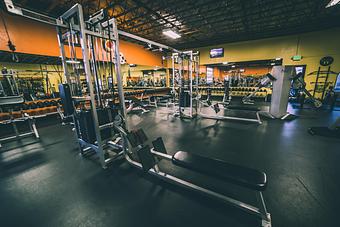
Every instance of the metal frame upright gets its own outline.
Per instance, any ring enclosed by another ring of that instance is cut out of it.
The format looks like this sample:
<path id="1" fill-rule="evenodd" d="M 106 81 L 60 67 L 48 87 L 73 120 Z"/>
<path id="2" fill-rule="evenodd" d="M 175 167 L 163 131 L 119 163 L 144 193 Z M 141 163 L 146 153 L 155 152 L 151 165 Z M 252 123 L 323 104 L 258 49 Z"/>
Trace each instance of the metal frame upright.
<path id="1" fill-rule="evenodd" d="M 184 98 L 180 96 L 184 94 L 182 91 L 186 90 L 189 96 L 189 102 L 188 113 L 185 113 L 186 107 L 179 105 L 179 116 L 182 118 L 187 118 L 191 119 L 196 117 L 198 108 L 197 98 L 198 94 L 199 66 L 199 55 L 191 50 L 190 51 L 186 51 L 179 53 L 172 53 L 172 71 L 173 85 L 172 89 L 175 94 L 176 91 L 175 86 L 176 60 L 177 58 L 178 72 L 179 76 L 178 80 L 179 88 L 178 95 L 180 104 L 181 102 L 180 100 Z M 184 85 L 185 77 L 185 70 L 187 73 L 189 83 L 187 87 Z M 193 83 L 195 80 L 195 84 Z M 196 104 L 195 102 L 196 99 Z"/>
<path id="2" fill-rule="evenodd" d="M 70 39 L 65 38 L 65 37 L 76 34 L 78 42 L 77 44 L 81 46 L 82 58 L 89 95 L 86 99 L 90 101 L 90 110 L 92 117 L 96 140 L 95 144 L 90 144 L 80 139 L 80 134 L 78 138 L 82 152 L 86 149 L 89 150 L 94 150 L 98 156 L 101 164 L 103 168 L 106 168 L 108 164 L 123 153 L 118 153 L 117 155 L 107 158 L 105 150 L 108 141 L 104 140 L 101 135 L 101 130 L 108 128 L 113 128 L 112 123 L 100 126 L 97 109 L 103 107 L 103 102 L 101 92 L 98 81 L 98 67 L 97 63 L 100 59 L 96 59 L 95 47 L 96 41 L 103 39 L 111 41 L 114 46 L 110 51 L 114 52 L 110 59 L 101 59 L 103 61 L 108 61 L 115 65 L 115 73 L 118 85 L 118 89 L 120 112 L 120 116 L 125 120 L 126 115 L 125 101 L 122 86 L 122 79 L 121 75 L 118 33 L 114 17 L 113 18 L 103 22 L 103 18 L 102 14 L 98 14 L 86 21 L 84 19 L 83 10 L 80 4 L 76 4 L 57 19 L 58 43 L 59 41 L 61 56 L 65 77 L 68 84 L 71 84 L 70 74 L 68 67 L 65 46 Z M 127 123 L 123 126 L 127 129 Z M 79 130 L 75 131 L 79 134 Z"/>

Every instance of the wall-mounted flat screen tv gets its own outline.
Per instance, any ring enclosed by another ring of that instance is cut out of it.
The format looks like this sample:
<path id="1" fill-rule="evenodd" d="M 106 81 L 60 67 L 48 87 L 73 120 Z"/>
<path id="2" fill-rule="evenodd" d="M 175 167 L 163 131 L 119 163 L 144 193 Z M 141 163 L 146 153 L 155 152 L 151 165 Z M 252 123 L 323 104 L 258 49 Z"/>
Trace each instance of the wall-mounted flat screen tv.
<path id="1" fill-rule="evenodd" d="M 215 49 L 211 49 L 210 52 L 210 58 L 217 58 L 224 57 L 224 48 L 213 48 Z"/>

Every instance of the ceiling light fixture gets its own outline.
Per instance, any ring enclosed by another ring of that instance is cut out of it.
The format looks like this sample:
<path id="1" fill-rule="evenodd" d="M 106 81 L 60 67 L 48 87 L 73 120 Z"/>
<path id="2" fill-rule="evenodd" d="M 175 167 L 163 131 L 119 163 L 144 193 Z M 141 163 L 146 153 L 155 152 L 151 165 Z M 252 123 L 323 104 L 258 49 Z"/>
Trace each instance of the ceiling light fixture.
<path id="1" fill-rule="evenodd" d="M 332 0 L 326 5 L 325 9 L 326 8 L 332 7 L 340 3 L 340 0 Z"/>
<path id="2" fill-rule="evenodd" d="M 167 30 L 163 30 L 163 34 L 173 39 L 177 39 L 181 37 L 181 35 L 174 31 L 170 29 L 165 29 Z"/>
<path id="3" fill-rule="evenodd" d="M 66 63 L 73 64 L 79 64 L 82 62 L 75 60 L 66 60 Z"/>

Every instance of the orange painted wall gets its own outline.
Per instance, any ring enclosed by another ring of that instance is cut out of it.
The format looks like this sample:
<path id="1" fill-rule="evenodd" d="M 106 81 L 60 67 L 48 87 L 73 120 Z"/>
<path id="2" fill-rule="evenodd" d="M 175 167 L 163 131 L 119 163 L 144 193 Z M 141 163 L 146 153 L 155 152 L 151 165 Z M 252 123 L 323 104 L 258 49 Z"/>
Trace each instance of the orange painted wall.
<path id="1" fill-rule="evenodd" d="M 245 68 L 245 71 L 241 74 L 246 75 L 256 75 L 261 76 L 266 74 L 270 72 L 271 72 L 271 67 L 248 67 L 250 68 Z"/>
<path id="2" fill-rule="evenodd" d="M 159 53 L 152 52 L 145 49 L 144 48 L 144 47 L 137 44 L 131 43 L 126 41 L 120 40 L 120 52 L 123 53 L 128 63 L 151 66 L 162 66 L 162 55 Z"/>
<path id="3" fill-rule="evenodd" d="M 17 52 L 43 55 L 52 56 L 60 56 L 58 44 L 55 27 L 41 23 L 31 21 L 18 16 L 13 16 L 8 14 L 1 11 L 6 23 L 10 37 L 15 46 L 16 46 Z M 0 27 L 0 50 L 8 50 L 7 43 L 8 39 L 3 25 L 1 22 Z"/>
<path id="4" fill-rule="evenodd" d="M 16 46 L 17 52 L 31 54 L 51 56 L 60 56 L 60 55 L 55 27 L 34 21 L 18 16 L 13 16 L 1 11 L 2 15 L 4 16 L 10 37 L 15 46 Z M 162 66 L 161 54 L 149 51 L 148 51 L 141 46 L 136 44 L 121 40 L 120 43 L 120 51 L 124 56 L 128 63 L 151 66 Z M 8 39 L 2 22 L 0 25 L 0 50 L 4 50 L 8 51 L 7 43 Z M 79 49 L 78 53 L 80 53 Z"/>

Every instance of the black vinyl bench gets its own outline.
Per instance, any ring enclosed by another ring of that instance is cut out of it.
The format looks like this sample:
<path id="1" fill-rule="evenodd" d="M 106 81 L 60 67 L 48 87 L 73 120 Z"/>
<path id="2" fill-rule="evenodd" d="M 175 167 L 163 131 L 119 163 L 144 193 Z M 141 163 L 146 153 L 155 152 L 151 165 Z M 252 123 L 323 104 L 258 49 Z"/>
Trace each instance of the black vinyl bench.
<path id="1" fill-rule="evenodd" d="M 260 111 L 260 109 L 261 108 L 252 106 L 238 105 L 229 105 L 228 104 L 227 109 L 233 110 L 237 110 L 252 111 Z"/>
<path id="2" fill-rule="evenodd" d="M 213 159 L 190 153 L 181 151 L 176 152 L 173 156 L 168 154 L 162 138 L 160 137 L 152 141 L 153 148 L 151 149 L 149 145 L 146 145 L 148 139 L 143 130 L 139 129 L 128 132 L 127 134 L 127 138 L 133 149 L 137 149 L 137 156 L 139 160 L 139 163 L 133 163 L 145 172 L 150 172 L 150 173 L 168 181 L 184 186 L 193 190 L 205 193 L 222 200 L 244 210 L 261 218 L 263 227 L 271 227 L 271 218 L 266 208 L 262 193 L 267 188 L 267 178 L 265 173 L 257 170 L 237 165 L 231 164 L 221 160 Z M 207 176 L 222 180 L 227 183 L 231 183 L 255 191 L 259 205 L 259 208 L 232 198 L 194 184 L 162 171 L 158 164 L 161 159 L 165 159 L 171 161 L 174 165 L 203 174 Z"/>
<path id="3" fill-rule="evenodd" d="M 174 165 L 189 169 L 204 174 L 229 182 L 242 186 L 246 187 L 253 190 L 260 191 L 265 191 L 267 184 L 267 178 L 265 173 L 257 170 L 233 164 L 231 164 L 221 160 L 204 157 L 199 155 L 186 152 L 182 151 L 177 151 L 172 157 L 172 162 Z M 155 140 L 152 143 L 156 151 L 163 153 L 167 153 L 164 143 L 161 137 L 160 137 Z M 145 133 L 138 132 L 137 135 L 141 134 L 140 138 L 146 138 Z"/>
<path id="4" fill-rule="evenodd" d="M 225 115 L 223 116 L 217 114 L 220 112 L 220 108 L 219 103 L 212 105 L 211 101 L 208 100 L 206 104 L 215 110 L 216 116 L 211 115 L 202 113 L 200 113 L 200 116 L 204 118 L 219 120 L 235 120 L 240 121 L 255 122 L 259 124 L 263 124 L 262 123 L 260 116 L 261 109 L 258 107 L 242 105 L 227 105 L 223 108 L 229 111 L 248 111 L 247 113 L 251 112 L 256 114 L 256 118 L 242 117 Z"/>
<path id="5" fill-rule="evenodd" d="M 308 129 L 308 132 L 312 135 L 324 136 L 325 137 L 336 138 L 340 139 L 340 127 L 334 128 L 336 129 L 331 129 L 327 127 L 313 127 Z"/>
<path id="6" fill-rule="evenodd" d="M 172 159 L 172 163 L 175 165 L 208 175 L 217 178 L 221 179 L 228 182 L 231 182 L 238 185 L 246 187 L 253 190 L 260 191 L 264 191 L 267 185 L 267 181 L 266 174 L 263 172 L 249 168 L 228 163 L 221 160 L 207 158 L 199 155 L 188 153 L 189 152 L 178 151 L 173 155 Z"/>

